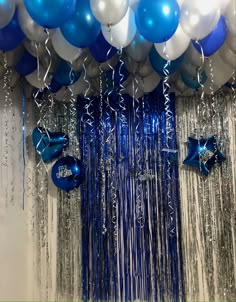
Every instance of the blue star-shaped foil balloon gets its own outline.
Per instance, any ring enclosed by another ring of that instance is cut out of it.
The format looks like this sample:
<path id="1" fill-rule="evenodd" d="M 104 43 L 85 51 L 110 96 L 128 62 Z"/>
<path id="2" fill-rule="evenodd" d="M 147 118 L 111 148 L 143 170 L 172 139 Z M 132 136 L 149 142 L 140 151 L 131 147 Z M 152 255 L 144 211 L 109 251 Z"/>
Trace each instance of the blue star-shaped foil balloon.
<path id="1" fill-rule="evenodd" d="M 220 163 L 226 159 L 225 155 L 219 150 L 215 136 L 212 136 L 208 138 L 203 138 L 197 139 L 190 137 L 188 139 L 188 154 L 186 158 L 183 162 L 186 166 L 187 165 L 199 168 L 200 172 L 202 172 L 207 177 L 209 173 L 212 168 L 216 163 Z"/>

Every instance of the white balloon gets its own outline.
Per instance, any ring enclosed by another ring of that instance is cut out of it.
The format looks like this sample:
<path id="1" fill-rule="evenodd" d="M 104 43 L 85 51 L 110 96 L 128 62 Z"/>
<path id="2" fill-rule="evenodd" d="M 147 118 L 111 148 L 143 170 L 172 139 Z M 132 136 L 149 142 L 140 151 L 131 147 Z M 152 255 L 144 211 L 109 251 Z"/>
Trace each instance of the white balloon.
<path id="1" fill-rule="evenodd" d="M 236 2 L 235 0 L 231 0 L 225 11 L 224 15 L 226 20 L 227 26 L 229 30 L 232 34 L 236 36 Z"/>
<path id="2" fill-rule="evenodd" d="M 47 77 L 45 82 L 44 83 L 44 79 L 46 72 L 42 66 L 40 64 L 39 66 L 39 74 L 38 76 L 38 71 L 37 69 L 33 72 L 25 77 L 28 82 L 34 87 L 38 88 L 39 89 L 43 89 L 45 88 L 45 84 L 48 85 L 50 84 L 51 80 L 51 78 L 49 76 Z"/>
<path id="3" fill-rule="evenodd" d="M 227 7 L 230 1 L 231 0 L 216 0 L 218 3 L 218 5 L 221 10 L 221 14 L 225 12 L 225 10 Z"/>
<path id="4" fill-rule="evenodd" d="M 143 88 L 145 93 L 148 93 L 152 91 L 157 87 L 160 82 L 160 78 L 161 79 L 159 74 L 157 74 L 154 70 L 151 74 L 146 77 L 145 77 L 141 80 L 143 80 Z"/>
<path id="5" fill-rule="evenodd" d="M 118 23 L 110 27 L 111 26 L 102 25 L 102 32 L 105 39 L 113 46 L 117 48 L 122 48 L 128 46 L 133 39 L 136 33 L 136 29 L 135 16 L 134 11 L 130 8 L 129 7 L 125 15 L 122 20 Z"/>
<path id="6" fill-rule="evenodd" d="M 71 62 L 75 60 L 81 55 L 82 51 L 82 49 L 80 48 L 78 48 L 72 45 L 65 39 L 60 30 L 61 29 L 57 29 L 52 36 L 51 39 L 53 47 L 57 54 L 63 59 L 67 61 Z"/>
<path id="7" fill-rule="evenodd" d="M 127 11 L 128 7 L 128 0 L 90 0 L 90 6 L 93 13 L 96 18 L 101 24 L 108 25 L 113 25 L 119 22 L 125 15 Z"/>
<path id="8" fill-rule="evenodd" d="M 160 56 L 166 60 L 174 60 L 181 56 L 186 50 L 188 47 L 190 42 L 190 38 L 186 35 L 182 29 L 180 24 L 179 24 L 177 29 L 173 36 L 167 41 L 162 43 L 155 43 L 154 45 L 157 51 L 160 55 Z"/>
<path id="9" fill-rule="evenodd" d="M 233 51 L 228 48 L 227 44 L 224 44 L 219 50 L 218 52 L 223 61 L 231 67 L 234 68 L 236 68 L 236 55 Z"/>
<path id="10" fill-rule="evenodd" d="M 230 32 L 229 31 L 225 42 L 229 48 L 230 49 L 236 54 L 236 36 L 235 36 Z"/>
<path id="11" fill-rule="evenodd" d="M 226 64 L 225 63 L 222 59 L 218 52 L 216 52 L 210 57 L 211 63 L 210 65 L 208 61 L 205 66 L 205 70 L 206 74 L 210 80 L 214 80 L 213 81 L 216 86 L 221 86 L 225 84 L 231 77 L 234 71 L 234 68 Z M 213 78 L 211 78 L 211 74 L 213 74 Z"/>
<path id="12" fill-rule="evenodd" d="M 4 28 L 12 19 L 15 11 L 15 4 L 13 0 L 2 0 L 4 1 L 0 1 L 0 29 Z"/>
<path id="13" fill-rule="evenodd" d="M 191 39 L 198 40 L 203 38 L 210 34 L 217 24 L 220 17 L 220 9 L 216 0 L 185 0 L 182 5 L 181 10 L 180 24 L 183 30 Z"/>

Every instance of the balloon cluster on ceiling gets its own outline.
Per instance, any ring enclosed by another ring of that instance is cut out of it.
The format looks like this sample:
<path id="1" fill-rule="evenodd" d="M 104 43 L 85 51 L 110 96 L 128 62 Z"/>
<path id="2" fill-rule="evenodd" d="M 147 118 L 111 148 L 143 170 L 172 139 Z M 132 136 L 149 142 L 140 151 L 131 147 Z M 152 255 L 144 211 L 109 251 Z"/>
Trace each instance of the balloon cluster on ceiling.
<path id="1" fill-rule="evenodd" d="M 101 74 L 106 83 L 112 82 L 110 86 L 121 82 L 125 92 L 133 96 L 139 97 L 154 90 L 165 74 L 164 69 L 168 61 L 169 80 L 176 92 L 194 91 L 204 84 L 204 89 L 210 93 L 216 90 L 230 80 L 236 67 L 236 5 L 235 0 L 119 0 L 1 0 L 0 4 L 0 48 L 5 54 L 5 62 L 1 54 L 0 77 L 4 72 L 4 62 L 15 71 L 12 86 L 20 76 L 24 77 L 32 86 L 42 90 L 46 87 L 59 100 L 66 97 L 66 87 L 69 86 L 74 95 L 84 95 L 85 90 L 89 96 L 99 94 L 101 81 Z"/>

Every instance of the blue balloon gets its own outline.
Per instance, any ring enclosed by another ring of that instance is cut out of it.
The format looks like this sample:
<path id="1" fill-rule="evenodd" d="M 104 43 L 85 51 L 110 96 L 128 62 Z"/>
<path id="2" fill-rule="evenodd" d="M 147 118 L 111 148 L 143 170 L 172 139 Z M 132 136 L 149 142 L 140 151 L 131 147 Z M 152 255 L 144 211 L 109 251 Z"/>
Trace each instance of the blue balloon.
<path id="1" fill-rule="evenodd" d="M 53 78 L 49 85 L 49 88 L 50 92 L 55 93 L 61 89 L 62 87 L 62 85 L 58 83 L 55 79 L 56 78 Z"/>
<path id="2" fill-rule="evenodd" d="M 149 54 L 149 59 L 152 66 L 155 71 L 161 75 L 165 75 L 164 69 L 167 63 L 167 61 L 160 56 L 156 50 L 154 46 L 153 46 Z M 169 62 L 171 63 L 166 68 L 169 72 L 169 74 L 173 73 L 177 70 L 179 66 L 182 62 L 184 57 L 184 55 L 183 55 L 178 58 Z"/>
<path id="3" fill-rule="evenodd" d="M 24 0 L 25 6 L 29 14 L 35 22 L 45 28 L 57 28 L 70 18 L 75 12 L 76 4 L 76 0 Z"/>
<path id="4" fill-rule="evenodd" d="M 195 167 L 200 170 L 200 172 L 207 176 L 212 168 L 213 168 L 215 164 L 220 163 L 226 159 L 225 155 L 220 151 L 217 145 L 216 136 L 212 136 L 208 138 L 203 138 L 197 139 L 190 137 L 188 139 L 188 154 L 186 158 L 183 162 L 183 164 Z"/>
<path id="5" fill-rule="evenodd" d="M 23 55 L 20 61 L 16 64 L 15 68 L 18 73 L 23 76 L 25 76 L 33 72 L 37 67 L 37 59 L 33 56 L 26 50 L 25 50 Z"/>
<path id="6" fill-rule="evenodd" d="M 226 39 L 228 30 L 225 19 L 223 16 L 221 16 L 216 27 L 215 28 L 210 34 L 201 40 L 199 40 L 199 44 L 194 41 L 192 41 L 193 44 L 199 53 L 201 53 L 201 47 L 202 47 L 204 54 L 204 56 L 209 56 L 216 52 L 224 43 Z"/>
<path id="7" fill-rule="evenodd" d="M 177 28 L 179 23 L 180 13 L 180 9 L 178 4 L 176 0 L 140 0 L 135 15 L 137 28 L 140 34 L 147 40 L 156 43 L 161 43 L 170 39 L 175 32 Z"/>
<path id="8" fill-rule="evenodd" d="M 63 35 L 68 41 L 70 43 L 75 46 L 80 48 L 84 48 L 89 46 L 93 44 L 96 40 L 100 32 L 101 26 L 92 13 L 89 2 L 89 0 L 77 0 L 76 11 L 72 18 L 62 25 L 60 29 Z"/>
<path id="9" fill-rule="evenodd" d="M 101 31 L 100 33 L 96 40 L 89 48 L 91 53 L 96 60 L 97 61 L 101 63 L 106 61 L 113 57 L 114 54 L 117 53 L 117 49 L 111 46 L 105 39 Z"/>
<path id="10" fill-rule="evenodd" d="M 43 161 L 47 163 L 55 159 L 62 154 L 63 149 L 67 146 L 69 142 L 69 137 L 62 132 L 51 132 L 43 128 L 39 127 L 33 130 L 32 136 L 33 144 L 37 151 L 40 155 Z"/>
<path id="11" fill-rule="evenodd" d="M 201 74 L 201 77 L 200 82 L 202 83 L 200 84 L 197 77 L 192 77 L 187 74 L 183 72 L 181 72 L 181 77 L 186 86 L 188 86 L 188 87 L 193 89 L 197 89 L 201 87 L 201 85 L 205 83 L 207 79 L 207 75 L 206 74 L 204 70 Z"/>
<path id="12" fill-rule="evenodd" d="M 63 86 L 67 86 L 71 85 L 78 80 L 81 74 L 80 72 L 76 72 L 72 70 L 68 63 L 68 62 L 62 60 L 58 66 L 54 74 L 54 78 L 57 83 Z"/>
<path id="13" fill-rule="evenodd" d="M 16 11 L 13 18 L 7 26 L 0 30 L 0 49 L 4 51 L 9 51 L 14 49 L 21 43 L 25 36 L 24 35 L 19 25 L 17 15 L 17 9 Z"/>
<path id="14" fill-rule="evenodd" d="M 54 183 L 58 188 L 67 192 L 79 187 L 79 186 L 84 180 L 85 175 L 84 170 L 84 169 L 80 160 L 74 157 L 70 156 L 66 156 L 61 158 L 56 162 L 52 168 L 51 176 Z"/>

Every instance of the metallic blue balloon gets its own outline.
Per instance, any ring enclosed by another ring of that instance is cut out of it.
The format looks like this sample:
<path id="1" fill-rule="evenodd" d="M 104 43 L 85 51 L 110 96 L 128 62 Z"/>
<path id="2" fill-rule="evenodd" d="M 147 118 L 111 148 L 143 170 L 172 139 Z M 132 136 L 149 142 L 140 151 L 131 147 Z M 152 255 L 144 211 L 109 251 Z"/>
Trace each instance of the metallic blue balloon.
<path id="1" fill-rule="evenodd" d="M 33 56 L 26 50 L 25 50 L 23 55 L 19 62 L 16 64 L 15 68 L 17 72 L 18 73 L 23 76 L 25 76 L 33 72 L 37 67 L 37 59 Z"/>
<path id="2" fill-rule="evenodd" d="M 51 132 L 42 128 L 39 127 L 34 129 L 32 135 L 33 144 L 37 151 L 40 155 L 45 163 L 49 162 L 57 158 L 61 155 L 64 148 L 68 145 L 69 141 L 69 139 L 67 135 L 66 135 L 62 132 Z"/>
<path id="3" fill-rule="evenodd" d="M 199 44 L 194 41 L 192 41 L 192 42 L 194 46 L 198 51 L 201 55 L 201 47 L 202 47 L 204 54 L 204 56 L 209 56 L 216 52 L 224 43 L 227 36 L 228 29 L 225 20 L 226 19 L 222 16 L 221 16 L 216 27 L 215 28 L 210 34 L 201 40 L 199 40 Z"/>
<path id="4" fill-rule="evenodd" d="M 212 136 L 208 138 L 203 138 L 197 139 L 190 137 L 188 139 L 188 154 L 186 158 L 183 162 L 183 164 L 195 167 L 199 169 L 201 173 L 203 173 L 207 177 L 209 173 L 216 163 L 220 163 L 226 159 L 225 155 L 219 150 L 215 136 Z"/>
<path id="5" fill-rule="evenodd" d="M 78 187 L 84 180 L 85 175 L 84 170 L 84 169 L 80 160 L 74 157 L 70 156 L 65 156 L 56 161 L 52 168 L 51 176 L 54 183 L 57 187 L 64 191 L 68 192 Z"/>
<path id="6" fill-rule="evenodd" d="M 135 15 L 136 19 L 136 23 L 138 31 L 146 40 L 156 43 L 161 43 L 170 39 L 175 32 L 177 28 L 179 23 L 180 13 L 180 9 L 178 4 L 176 0 L 140 0 Z"/>
<path id="7" fill-rule="evenodd" d="M 200 84 L 199 81 L 197 77 L 196 75 L 196 77 L 192 77 L 186 73 L 182 72 L 181 73 L 181 77 L 183 81 L 189 88 L 193 89 L 197 89 L 201 87 L 202 86 L 200 85 L 205 83 L 207 79 L 207 75 L 206 74 L 204 70 L 201 74 Z"/>
<path id="8" fill-rule="evenodd" d="M 82 48 L 88 47 L 93 44 L 96 40 L 100 32 L 101 26 L 92 13 L 89 2 L 89 0 L 77 0 L 76 11 L 72 18 L 62 25 L 60 29 L 63 35 L 68 41 L 68 42 L 77 47 Z"/>
<path id="9" fill-rule="evenodd" d="M 14 49 L 21 43 L 25 36 L 24 35 L 19 25 L 17 15 L 17 9 L 16 11 L 13 18 L 7 26 L 0 30 L 0 49 L 5 51 L 9 51 Z"/>
<path id="10" fill-rule="evenodd" d="M 58 84 L 62 85 L 63 86 L 67 86 L 71 85 L 78 80 L 81 74 L 81 72 L 77 72 L 73 71 L 69 65 L 67 61 L 62 60 L 58 66 L 54 74 L 54 80 L 56 80 Z"/>
<path id="11" fill-rule="evenodd" d="M 156 50 L 154 46 L 153 46 L 149 54 L 149 59 L 152 66 L 155 71 L 161 75 L 165 76 L 164 69 L 167 62 L 167 61 L 160 56 Z M 177 70 L 179 66 L 182 62 L 183 61 L 184 55 L 183 55 L 178 58 L 174 60 L 170 61 L 170 63 L 168 67 L 165 68 L 169 71 L 169 74 L 173 73 Z"/>
<path id="12" fill-rule="evenodd" d="M 45 28 L 57 28 L 70 18 L 74 14 L 76 5 L 76 0 L 24 0 L 25 6 L 29 14 L 35 22 Z"/>
<path id="13" fill-rule="evenodd" d="M 96 61 L 101 63 L 106 61 L 113 57 L 114 54 L 117 53 L 117 49 L 111 46 L 105 39 L 101 31 L 100 33 L 96 40 L 89 48 L 91 53 L 96 60 Z"/>

